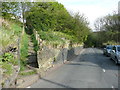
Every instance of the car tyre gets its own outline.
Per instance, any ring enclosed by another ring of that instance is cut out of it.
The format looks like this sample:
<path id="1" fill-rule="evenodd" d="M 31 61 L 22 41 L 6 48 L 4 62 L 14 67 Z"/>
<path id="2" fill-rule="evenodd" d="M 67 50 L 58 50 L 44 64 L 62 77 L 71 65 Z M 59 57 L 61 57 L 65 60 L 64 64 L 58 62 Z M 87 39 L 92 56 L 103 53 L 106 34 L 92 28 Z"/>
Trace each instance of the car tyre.
<path id="1" fill-rule="evenodd" d="M 115 64 L 118 65 L 118 59 L 116 58 L 115 57 L 116 61 L 115 59 Z"/>
<path id="2" fill-rule="evenodd" d="M 105 55 L 105 53 L 102 54 Z"/>
<path id="3" fill-rule="evenodd" d="M 113 60 L 111 56 L 110 54 L 110 60 Z"/>
<path id="4" fill-rule="evenodd" d="M 114 60 L 111 58 L 110 56 L 110 60 Z"/>

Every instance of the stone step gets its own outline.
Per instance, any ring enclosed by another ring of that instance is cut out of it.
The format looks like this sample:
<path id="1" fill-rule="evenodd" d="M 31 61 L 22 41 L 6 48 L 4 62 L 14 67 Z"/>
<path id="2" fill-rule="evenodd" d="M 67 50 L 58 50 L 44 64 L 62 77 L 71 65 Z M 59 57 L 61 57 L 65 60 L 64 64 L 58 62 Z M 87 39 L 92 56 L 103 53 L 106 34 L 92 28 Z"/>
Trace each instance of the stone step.
<path id="1" fill-rule="evenodd" d="M 34 70 L 29 69 L 27 70 L 22 71 L 19 73 L 23 73 L 32 72 Z"/>
<path id="2" fill-rule="evenodd" d="M 33 48 L 29 49 L 28 48 L 28 52 L 35 52 Z"/>
<path id="3" fill-rule="evenodd" d="M 35 52 L 28 52 L 28 57 L 33 55 L 37 55 L 36 54 Z"/>
<path id="4" fill-rule="evenodd" d="M 30 45 L 34 45 L 35 44 L 31 41 L 30 40 L 28 44 Z"/>
<path id="5" fill-rule="evenodd" d="M 36 63 L 32 63 L 28 65 L 35 68 L 38 68 L 38 64 Z"/>
<path id="6" fill-rule="evenodd" d="M 28 87 L 28 86 L 33 84 L 34 83 L 38 80 L 39 80 L 40 76 L 38 74 L 34 74 L 34 75 L 25 76 L 18 79 L 17 80 L 17 87 L 15 88 L 24 88 Z"/>
<path id="7" fill-rule="evenodd" d="M 27 46 L 34 47 L 34 44 L 27 44 L 29 45 Z"/>
<path id="8" fill-rule="evenodd" d="M 34 50 L 34 44 L 30 38 L 29 42 L 28 51 L 28 60 L 27 61 L 28 65 L 32 66 L 33 67 L 39 66 L 36 64 L 38 64 L 37 61 L 37 56 L 35 51 Z"/>
<path id="9" fill-rule="evenodd" d="M 33 56 L 29 56 L 28 59 L 27 63 L 37 63 L 37 58 L 34 54 Z"/>

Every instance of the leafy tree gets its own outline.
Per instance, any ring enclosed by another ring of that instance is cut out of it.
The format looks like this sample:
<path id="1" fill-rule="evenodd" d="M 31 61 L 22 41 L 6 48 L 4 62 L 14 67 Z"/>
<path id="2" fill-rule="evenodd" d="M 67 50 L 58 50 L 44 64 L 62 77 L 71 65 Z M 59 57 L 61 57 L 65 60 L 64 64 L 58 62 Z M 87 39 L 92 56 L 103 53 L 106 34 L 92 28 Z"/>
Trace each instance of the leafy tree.
<path id="1" fill-rule="evenodd" d="M 2 2 L 2 8 L 1 6 L 2 12 L 2 17 L 7 18 L 5 19 L 9 19 L 13 16 L 17 19 L 16 13 L 17 15 L 18 12 L 17 11 L 19 10 L 18 6 L 18 2 Z"/>
<path id="2" fill-rule="evenodd" d="M 90 29 L 89 29 L 87 20 L 86 19 L 83 15 L 76 14 L 75 16 L 71 16 L 63 5 L 57 2 L 36 2 L 38 3 L 34 3 L 34 7 L 31 7 L 30 11 L 25 13 L 26 17 L 26 24 L 29 29 L 36 29 L 38 31 L 56 31 L 65 33 L 69 35 L 73 36 L 74 40 L 81 43 L 85 41 L 87 39 L 87 35 L 88 35 Z"/>
<path id="3" fill-rule="evenodd" d="M 80 42 L 84 42 L 86 40 L 89 33 L 90 29 L 88 26 L 89 23 L 87 21 L 85 17 L 86 16 L 81 15 L 80 16 L 78 12 L 76 15 L 75 13 L 74 19 L 74 23 L 75 27 L 74 25 L 74 31 L 76 36 L 79 40 Z"/>
<path id="4" fill-rule="evenodd" d="M 29 11 L 29 10 L 32 6 L 32 2 L 3 2 L 2 5 L 2 17 L 6 19 L 12 19 L 13 16 L 14 20 L 20 21 L 21 19 L 23 23 L 23 34 L 24 32 L 25 22 L 26 20 L 25 19 L 26 15 L 25 17 L 25 12 Z"/>
<path id="5" fill-rule="evenodd" d="M 110 14 L 102 18 L 97 19 L 95 23 L 96 30 L 100 31 L 97 33 L 99 33 L 99 37 L 98 38 L 100 37 L 102 43 L 106 43 L 110 41 L 116 42 L 120 43 L 120 36 L 119 38 L 120 32 L 120 16 L 118 14 L 114 13 L 111 15 Z"/>
<path id="6" fill-rule="evenodd" d="M 31 25 L 37 30 L 48 31 L 48 29 L 50 29 L 54 31 L 54 30 L 57 31 L 62 29 L 64 24 L 62 23 L 66 21 L 63 21 L 66 16 L 66 14 L 67 14 L 69 13 L 65 10 L 63 5 L 56 2 L 45 2 L 47 3 L 43 2 L 40 2 L 38 3 L 39 2 L 35 3 L 35 6 L 31 8 L 30 12 L 25 13 L 28 14 L 27 19 L 27 26 L 29 27 Z"/>

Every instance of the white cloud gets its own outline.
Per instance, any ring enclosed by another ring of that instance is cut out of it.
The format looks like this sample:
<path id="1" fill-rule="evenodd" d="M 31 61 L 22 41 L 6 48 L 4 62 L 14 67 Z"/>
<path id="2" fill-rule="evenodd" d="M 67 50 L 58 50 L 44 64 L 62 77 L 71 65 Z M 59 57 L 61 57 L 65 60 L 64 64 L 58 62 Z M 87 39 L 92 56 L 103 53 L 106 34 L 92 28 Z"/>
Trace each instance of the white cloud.
<path id="1" fill-rule="evenodd" d="M 90 25 L 93 29 L 94 28 L 93 24 L 94 24 L 95 19 L 100 18 L 98 17 L 104 16 L 108 14 L 114 12 L 112 11 L 117 11 L 118 7 L 118 1 L 120 0 L 58 0 L 58 2 L 62 3 L 69 11 L 76 12 L 84 13 L 85 15 L 86 17 L 87 15 L 89 22 L 90 20 Z"/>

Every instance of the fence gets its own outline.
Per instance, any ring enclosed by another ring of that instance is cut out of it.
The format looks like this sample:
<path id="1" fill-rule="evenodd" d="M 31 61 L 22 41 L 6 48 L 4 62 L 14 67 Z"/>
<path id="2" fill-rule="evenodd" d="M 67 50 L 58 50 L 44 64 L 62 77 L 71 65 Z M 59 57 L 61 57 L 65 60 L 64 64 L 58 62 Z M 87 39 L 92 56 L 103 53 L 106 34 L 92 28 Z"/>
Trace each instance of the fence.
<path id="1" fill-rule="evenodd" d="M 40 37 L 37 31 L 34 29 L 33 32 L 34 35 L 37 41 L 38 41 L 38 45 L 40 45 L 40 47 L 42 43 L 42 39 L 40 39 Z"/>

